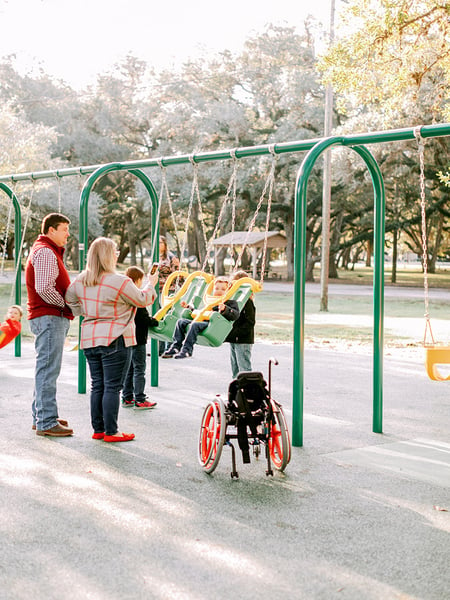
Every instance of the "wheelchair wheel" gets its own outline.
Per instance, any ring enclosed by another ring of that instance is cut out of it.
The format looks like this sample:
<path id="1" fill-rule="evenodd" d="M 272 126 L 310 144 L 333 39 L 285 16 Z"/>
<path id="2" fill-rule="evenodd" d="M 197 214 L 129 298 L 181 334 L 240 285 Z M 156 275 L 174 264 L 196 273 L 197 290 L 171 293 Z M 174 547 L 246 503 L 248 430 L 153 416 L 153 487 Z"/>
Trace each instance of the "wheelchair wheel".
<path id="1" fill-rule="evenodd" d="M 272 399 L 271 403 L 273 411 L 273 422 L 271 426 L 270 436 L 268 442 L 270 457 L 273 464 L 277 470 L 283 471 L 289 462 L 291 457 L 291 446 L 289 434 L 285 417 L 281 406 Z"/>
<path id="2" fill-rule="evenodd" d="M 224 406 L 221 398 L 208 403 L 203 414 L 200 432 L 198 454 L 200 464 L 207 473 L 212 473 L 218 465 L 224 443 L 226 430 L 226 419 Z"/>

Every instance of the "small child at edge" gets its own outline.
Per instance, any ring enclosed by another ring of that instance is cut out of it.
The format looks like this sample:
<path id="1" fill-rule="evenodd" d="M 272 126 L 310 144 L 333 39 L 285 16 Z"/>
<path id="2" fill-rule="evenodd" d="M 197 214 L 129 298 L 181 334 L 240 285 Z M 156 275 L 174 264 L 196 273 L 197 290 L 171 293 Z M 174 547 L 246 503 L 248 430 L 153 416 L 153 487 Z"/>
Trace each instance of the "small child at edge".
<path id="1" fill-rule="evenodd" d="M 22 308 L 18 305 L 13 305 L 8 308 L 4 322 L 0 323 L 0 349 L 5 346 L 19 335 L 21 331 L 21 320 L 23 313 Z"/>

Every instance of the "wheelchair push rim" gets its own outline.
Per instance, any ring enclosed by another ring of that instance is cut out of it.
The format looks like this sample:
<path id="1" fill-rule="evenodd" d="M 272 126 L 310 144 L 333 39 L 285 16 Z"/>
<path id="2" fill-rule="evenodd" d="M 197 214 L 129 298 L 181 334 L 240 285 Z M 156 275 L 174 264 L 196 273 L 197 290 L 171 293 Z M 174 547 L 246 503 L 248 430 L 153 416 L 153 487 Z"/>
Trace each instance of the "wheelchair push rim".
<path id="1" fill-rule="evenodd" d="M 291 446 L 288 428 L 282 407 L 272 399 L 271 403 L 273 415 L 273 420 L 271 424 L 268 445 L 271 461 L 275 468 L 280 471 L 284 471 L 291 458 Z"/>
<path id="2" fill-rule="evenodd" d="M 208 403 L 204 411 L 201 424 L 199 439 L 198 456 L 200 464 L 207 473 L 212 473 L 218 465 L 224 443 L 226 430 L 226 420 L 224 404 L 221 399 L 217 399 Z"/>

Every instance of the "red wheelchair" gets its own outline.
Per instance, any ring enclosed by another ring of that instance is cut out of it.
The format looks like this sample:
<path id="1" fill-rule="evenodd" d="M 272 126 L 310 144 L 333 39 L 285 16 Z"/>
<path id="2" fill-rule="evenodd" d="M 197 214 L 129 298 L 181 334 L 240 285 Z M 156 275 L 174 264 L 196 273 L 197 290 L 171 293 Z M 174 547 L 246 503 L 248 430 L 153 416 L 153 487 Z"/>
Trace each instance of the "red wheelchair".
<path id="1" fill-rule="evenodd" d="M 272 464 L 278 471 L 284 471 L 291 458 L 291 444 L 286 419 L 281 405 L 271 397 L 271 366 L 279 363 L 272 357 L 269 361 L 269 383 L 268 387 L 261 372 L 241 372 L 229 385 L 227 406 L 219 395 L 206 406 L 202 418 L 199 438 L 198 453 L 199 462 L 206 473 L 212 473 L 218 465 L 224 444 L 231 448 L 232 467 L 231 478 L 239 478 L 236 466 L 236 453 L 233 441 L 237 440 L 244 464 L 250 463 L 250 451 L 258 459 L 263 446 L 267 463 L 266 476 L 273 476 Z"/>

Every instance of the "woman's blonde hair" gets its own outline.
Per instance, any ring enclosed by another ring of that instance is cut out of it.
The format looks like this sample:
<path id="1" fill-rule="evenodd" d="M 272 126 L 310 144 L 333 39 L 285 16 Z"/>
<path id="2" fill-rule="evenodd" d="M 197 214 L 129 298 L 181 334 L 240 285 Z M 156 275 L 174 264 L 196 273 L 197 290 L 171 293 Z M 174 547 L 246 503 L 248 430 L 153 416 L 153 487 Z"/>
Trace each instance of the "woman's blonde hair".
<path id="1" fill-rule="evenodd" d="M 85 286 L 89 287 L 97 285 L 105 273 L 115 273 L 116 267 L 116 258 L 117 244 L 112 240 L 105 237 L 100 237 L 93 241 L 87 254 L 87 261 L 85 270 L 80 274 L 79 279 Z"/>

